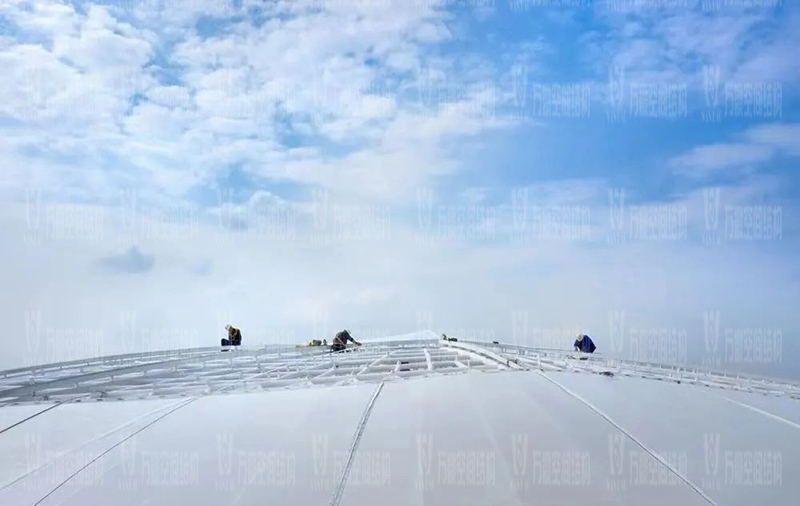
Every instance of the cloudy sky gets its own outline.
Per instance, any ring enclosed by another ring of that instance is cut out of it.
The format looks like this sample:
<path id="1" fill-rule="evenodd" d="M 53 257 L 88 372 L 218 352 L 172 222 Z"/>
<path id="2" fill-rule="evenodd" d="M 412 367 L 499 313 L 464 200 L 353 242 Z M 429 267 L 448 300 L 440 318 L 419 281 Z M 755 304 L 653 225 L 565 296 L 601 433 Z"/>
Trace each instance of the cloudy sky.
<path id="1" fill-rule="evenodd" d="M 114 0 L 90 1 L 0 0 L 0 271 L 3 283 L 0 317 L 5 324 L 0 368 L 87 356 L 218 343 L 227 322 L 242 327 L 245 344 L 306 342 L 348 327 L 361 339 L 425 329 L 476 339 L 568 348 L 578 330 L 592 335 L 603 353 L 637 359 L 656 359 L 797 377 L 800 286 L 797 233 L 800 136 L 798 109 L 800 10 L 792 2 L 695 0 L 662 1 L 388 0 Z"/>

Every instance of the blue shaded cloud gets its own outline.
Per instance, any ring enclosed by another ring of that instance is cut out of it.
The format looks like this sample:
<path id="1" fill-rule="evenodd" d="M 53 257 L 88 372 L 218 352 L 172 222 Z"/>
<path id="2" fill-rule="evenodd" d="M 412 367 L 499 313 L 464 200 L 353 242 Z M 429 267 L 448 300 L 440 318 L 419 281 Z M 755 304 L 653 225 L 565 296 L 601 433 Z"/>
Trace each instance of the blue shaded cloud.
<path id="1" fill-rule="evenodd" d="M 111 255 L 100 259 L 99 262 L 102 267 L 110 271 L 121 273 L 134 274 L 140 274 L 148 272 L 153 268 L 155 261 L 154 255 L 143 254 L 136 246 L 129 248 L 126 252 L 119 254 Z"/>

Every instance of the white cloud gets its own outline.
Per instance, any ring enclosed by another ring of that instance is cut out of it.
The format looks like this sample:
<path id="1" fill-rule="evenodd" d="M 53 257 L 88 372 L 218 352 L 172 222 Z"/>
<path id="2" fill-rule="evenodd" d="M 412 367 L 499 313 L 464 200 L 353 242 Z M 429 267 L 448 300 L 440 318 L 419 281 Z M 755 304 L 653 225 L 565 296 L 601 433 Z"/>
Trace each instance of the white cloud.
<path id="1" fill-rule="evenodd" d="M 0 94 L 0 108 L 23 123 L 4 143 L 9 148 L 3 156 L 10 165 L 30 165 L 31 149 L 18 150 L 23 133 L 31 133 L 26 142 L 44 144 L 48 133 L 77 140 L 73 143 L 61 143 L 61 152 L 42 165 L 41 176 L 51 176 L 50 187 L 67 189 L 78 182 L 59 179 L 68 168 L 78 170 L 92 163 L 97 177 L 81 179 L 83 192 L 100 194 L 123 181 L 139 181 L 177 199 L 196 184 L 213 186 L 218 173 L 236 164 L 256 179 L 318 185 L 368 199 L 399 195 L 435 177 L 459 169 L 458 153 L 446 146 L 447 140 L 472 137 L 488 129 L 506 126 L 490 117 L 495 97 L 463 93 L 448 96 L 443 103 L 423 104 L 400 83 L 418 80 L 414 72 L 429 59 L 425 46 L 451 37 L 445 11 L 414 2 L 331 4 L 320 10 L 318 2 L 285 2 L 254 6 L 270 14 L 282 13 L 259 25 L 230 17 L 240 11 L 222 1 L 201 8 L 193 2 L 168 3 L 157 8 L 146 3 L 129 6 L 90 6 L 83 14 L 68 5 L 44 2 L 29 11 L 16 4 L 6 8 L 23 31 L 41 38 L 41 45 L 14 44 L 0 49 L 0 61 L 14 79 Z M 206 38 L 196 33 L 195 24 L 201 15 L 218 15 L 219 31 Z M 343 150 L 307 149 L 298 157 L 294 144 L 344 145 Z M 447 84 L 457 89 L 462 84 L 450 78 Z"/>
<path id="2" fill-rule="evenodd" d="M 761 125 L 751 128 L 746 132 L 746 136 L 751 142 L 774 147 L 787 153 L 796 156 L 800 156 L 800 124 L 782 124 L 769 124 Z"/>
<path id="3" fill-rule="evenodd" d="M 697 178 L 702 178 L 724 170 L 758 170 L 765 163 L 782 154 L 792 156 L 800 156 L 800 124 L 766 124 L 750 128 L 740 136 L 746 142 L 732 143 L 720 143 L 695 147 L 688 152 L 673 158 L 669 162 L 670 167 L 676 174 Z"/>
<path id="4" fill-rule="evenodd" d="M 710 65 L 719 66 L 722 82 L 749 83 L 780 82 L 786 84 L 798 77 L 798 69 L 787 56 L 798 43 L 800 17 L 792 14 L 777 13 L 771 8 L 742 10 L 724 9 L 711 15 L 701 9 L 688 7 L 671 9 L 638 9 L 622 13 L 611 10 L 597 13 L 601 29 L 584 34 L 581 40 L 585 61 L 604 82 L 610 64 L 626 67 L 626 79 L 630 81 L 684 83 L 695 89 L 703 89 L 703 66 Z"/>
<path id="5" fill-rule="evenodd" d="M 774 150 L 768 146 L 749 144 L 716 144 L 693 148 L 688 152 L 671 160 L 670 164 L 674 171 L 679 174 L 694 177 L 704 177 L 718 170 L 737 168 L 756 165 L 767 161 L 773 157 Z"/>
<path id="6" fill-rule="evenodd" d="M 148 60 L 154 49 L 154 35 L 134 28 L 130 24 L 118 22 L 105 7 L 90 6 L 86 16 L 80 18 L 80 29 L 75 33 L 58 32 L 54 37 L 53 52 L 58 58 L 66 59 L 84 71 L 104 71 L 119 67 L 142 67 Z"/>
<path id="7" fill-rule="evenodd" d="M 432 51 L 430 45 L 460 37 L 448 13 L 419 2 L 335 2 L 320 10 L 318 1 L 242 2 L 274 15 L 260 24 L 231 17 L 240 13 L 231 2 L 122 2 L 133 9 L 109 6 L 78 10 L 59 2 L 33 2 L 34 9 L 18 9 L 22 2 L 4 3 L 0 10 L 13 18 L 22 39 L 0 41 L 0 63 L 5 79 L 0 91 L 0 113 L 10 118 L 0 137 L 0 166 L 10 191 L 30 186 L 50 190 L 59 199 L 118 203 L 121 189 L 135 189 L 144 201 L 180 206 L 189 190 L 213 188 L 236 167 L 244 176 L 248 202 L 204 203 L 195 235 L 172 234 L 159 224 L 110 265 L 154 269 L 152 276 L 110 276 L 93 261 L 130 247 L 113 218 L 98 241 L 46 239 L 43 244 L 26 244 L 24 212 L 10 206 L 1 208 L 3 246 L 0 250 L 1 277 L 19 292 L 0 312 L 12 336 L 21 334 L 24 311 L 41 309 L 50 325 L 61 328 L 95 325 L 105 330 L 107 354 L 121 351 L 115 338 L 121 312 L 132 311 L 150 326 L 197 328 L 204 344 L 215 343 L 223 314 L 244 327 L 249 343 L 274 342 L 263 330 L 273 327 L 296 329 L 294 342 L 303 342 L 315 314 L 328 313 L 330 328 L 375 326 L 401 332 L 415 328 L 419 312 L 433 311 L 436 328 L 492 329 L 500 339 L 507 334 L 512 310 L 529 309 L 539 327 L 580 326 L 588 332 L 607 327 L 608 310 L 648 311 L 669 306 L 670 310 L 645 323 L 651 326 L 686 326 L 708 299 L 724 293 L 723 309 L 763 303 L 772 322 L 791 322 L 791 316 L 793 264 L 770 262 L 775 249 L 758 250 L 754 255 L 732 248 L 721 255 L 686 243 L 607 245 L 595 236 L 593 242 L 537 241 L 527 245 L 509 245 L 510 202 L 498 204 L 498 240 L 477 244 L 459 240 L 422 241 L 399 213 L 391 215 L 391 237 L 373 241 L 331 237 L 313 241 L 309 187 L 326 189 L 340 205 L 408 210 L 418 205 L 415 188 L 436 186 L 437 178 L 456 174 L 482 134 L 512 126 L 494 114 L 512 95 L 492 83 L 513 83 L 504 65 L 521 64 L 538 74 L 542 57 L 554 55 L 542 39 L 514 46 L 513 56 L 492 61 L 479 56 Z M 622 27 L 622 35 L 602 48 L 620 55 L 620 61 L 660 79 L 682 78 L 706 60 L 737 69 L 753 19 L 692 20 L 670 17 L 653 29 L 663 41 L 652 43 L 644 37 L 650 21 Z M 673 167 L 694 175 L 758 164 L 777 154 L 796 152 L 794 126 L 764 126 L 747 131 L 734 143 L 699 147 L 677 158 Z M 607 181 L 597 178 L 526 184 L 530 206 L 589 206 L 593 220 L 607 224 Z M 261 217 L 277 207 L 296 210 L 296 234 L 274 239 L 246 235 L 249 216 Z M 453 94 L 441 96 L 420 94 L 420 69 L 428 69 Z M 485 205 L 489 188 L 473 187 L 458 196 L 461 202 Z M 765 266 L 745 291 L 734 275 L 760 262 Z M 195 26 L 201 15 L 218 18 L 220 29 L 199 35 Z M 775 190 L 748 182 L 754 200 Z M 608 58 L 594 59 L 606 77 Z M 668 292 L 664 273 L 677 273 Z M 733 203 L 739 194 L 725 188 Z"/>

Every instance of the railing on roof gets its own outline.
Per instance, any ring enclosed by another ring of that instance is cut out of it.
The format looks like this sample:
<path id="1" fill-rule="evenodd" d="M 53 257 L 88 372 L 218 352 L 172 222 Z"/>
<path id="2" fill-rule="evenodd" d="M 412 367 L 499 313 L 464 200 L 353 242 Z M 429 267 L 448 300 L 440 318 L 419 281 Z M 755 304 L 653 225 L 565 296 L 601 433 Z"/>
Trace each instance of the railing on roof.
<path id="1" fill-rule="evenodd" d="M 223 354 L 220 347 L 190 349 L 122 355 L 39 366 L 0 373 L 0 403 L 97 399 L 124 399 L 157 396 L 189 396 L 231 391 L 247 391 L 296 386 L 341 384 L 357 381 L 375 382 L 391 377 L 408 377 L 433 374 L 457 373 L 472 369 L 483 370 L 504 369 L 503 365 L 473 352 L 444 347 L 437 340 L 425 340 L 382 342 L 349 349 L 343 353 L 330 353 L 328 347 L 306 347 L 270 346 L 255 348 L 239 347 L 228 349 Z"/>

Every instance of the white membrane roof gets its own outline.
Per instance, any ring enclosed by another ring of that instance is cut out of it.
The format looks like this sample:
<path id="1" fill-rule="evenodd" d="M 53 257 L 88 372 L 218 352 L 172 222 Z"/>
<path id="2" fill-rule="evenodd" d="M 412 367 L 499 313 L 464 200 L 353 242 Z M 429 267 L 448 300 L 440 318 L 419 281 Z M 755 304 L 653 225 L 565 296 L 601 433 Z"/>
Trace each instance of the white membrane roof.
<path id="1" fill-rule="evenodd" d="M 568 352 L 479 343 L 443 342 L 423 333 L 368 344 L 345 353 L 331 354 L 322 348 L 200 349 L 122 356 L 0 372 L 0 505 L 253 505 L 257 504 L 428 505 L 617 504 L 621 505 L 796 504 L 800 485 L 794 478 L 800 470 L 800 388 L 794 383 L 591 356 L 587 361 Z"/>

